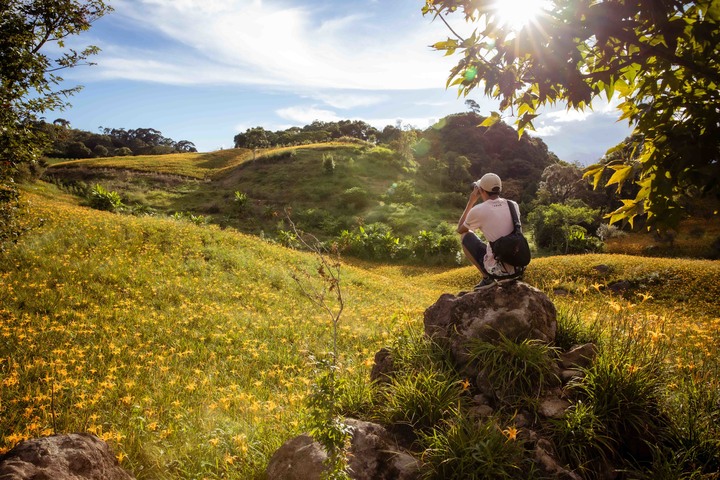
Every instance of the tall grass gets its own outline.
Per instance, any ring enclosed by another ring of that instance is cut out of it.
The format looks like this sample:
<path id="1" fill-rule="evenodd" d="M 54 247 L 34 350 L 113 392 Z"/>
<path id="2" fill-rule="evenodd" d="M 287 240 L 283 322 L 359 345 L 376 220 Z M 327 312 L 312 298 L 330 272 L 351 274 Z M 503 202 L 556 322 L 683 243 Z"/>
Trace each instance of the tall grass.
<path id="1" fill-rule="evenodd" d="M 305 300 L 291 276 L 289 266 L 307 270 L 315 266 L 309 256 L 214 227 L 146 217 L 139 218 L 94 211 L 51 199 L 57 192 L 42 191 L 27 195 L 35 216 L 44 218 L 44 225 L 29 233 L 0 260 L 0 444 L 3 451 L 25 438 L 57 432 L 90 431 L 111 442 L 123 465 L 140 478 L 261 478 L 269 456 L 283 441 L 300 432 L 305 416 L 304 403 L 312 380 L 310 358 L 324 354 L 331 342 L 326 320 Z M 339 364 L 344 375 L 367 377 L 373 352 L 419 314 L 439 292 L 349 267 L 345 271 L 347 304 L 339 334 Z"/>
<path id="2" fill-rule="evenodd" d="M 26 195 L 35 227 L 0 259 L 0 450 L 5 451 L 22 439 L 57 432 L 90 431 L 111 442 L 122 464 L 140 478 L 262 478 L 269 457 L 281 443 L 300 432 L 306 420 L 305 402 L 312 379 L 311 357 L 323 354 L 332 342 L 326 319 L 302 296 L 291 276 L 292 269 L 313 269 L 312 257 L 245 235 L 179 220 L 125 216 L 85 209 L 49 186 L 35 185 Z M 555 438 L 569 465 L 590 468 L 589 456 L 617 457 L 628 419 L 640 440 L 651 440 L 640 465 L 626 459 L 633 478 L 649 478 L 655 470 L 660 478 L 713 478 L 719 467 L 718 351 L 718 263 L 599 255 L 537 259 L 529 266 L 525 279 L 549 293 L 561 313 L 565 345 L 596 338 L 602 351 L 598 363 L 586 372 L 586 383 L 574 386 L 573 404 Z M 404 407 L 384 410 L 386 420 L 420 425 L 424 430 L 425 472 L 435 478 L 486 466 L 489 473 L 502 459 L 502 474 L 510 478 L 534 474 L 522 448 L 517 448 L 518 430 L 507 417 L 499 418 L 500 431 L 477 423 L 463 424 L 457 412 L 466 408 L 470 395 L 465 379 L 457 377 L 444 354 L 422 337 L 421 313 L 444 291 L 458 291 L 477 282 L 473 268 L 445 270 L 344 263 L 345 309 L 338 337 L 340 373 L 347 382 L 342 394 L 343 411 L 373 417 L 383 396 L 367 382 L 374 352 L 390 344 L 399 370 L 409 372 L 386 389 L 403 387 Z M 423 409 L 408 406 L 422 395 L 435 395 Z M 611 286 L 624 279 L 630 288 L 616 293 Z M 414 370 L 426 373 L 412 385 Z"/>

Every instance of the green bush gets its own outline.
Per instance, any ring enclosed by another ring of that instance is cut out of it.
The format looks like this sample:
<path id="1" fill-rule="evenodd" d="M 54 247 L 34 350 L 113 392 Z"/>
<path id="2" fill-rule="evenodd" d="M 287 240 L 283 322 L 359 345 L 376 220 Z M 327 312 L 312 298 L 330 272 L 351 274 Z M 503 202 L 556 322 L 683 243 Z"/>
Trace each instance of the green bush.
<path id="1" fill-rule="evenodd" d="M 564 309 L 560 309 L 557 314 L 557 327 L 554 345 L 562 351 L 566 351 L 570 349 L 574 346 L 589 343 L 597 343 L 600 333 L 598 330 L 599 326 L 594 324 L 588 326 L 583 320 L 579 311 Z"/>
<path id="2" fill-rule="evenodd" d="M 527 460 L 522 442 L 516 440 L 507 428 L 504 433 L 498 426 L 495 420 L 481 423 L 467 418 L 458 418 L 446 423 L 442 429 L 436 429 L 423 436 L 423 443 L 426 449 L 423 454 L 422 479 L 492 480 L 503 479 L 528 479 L 539 478 L 531 461 Z"/>
<path id="3" fill-rule="evenodd" d="M 454 261 L 461 250 L 461 248 L 458 236 L 453 232 L 449 234 L 442 232 L 442 227 L 439 227 L 440 232 L 436 231 L 421 230 L 418 234 L 409 239 L 410 247 L 415 258 L 427 261 L 440 261 L 445 262 Z"/>
<path id="4" fill-rule="evenodd" d="M 588 207 L 581 200 L 566 204 L 560 204 L 540 205 L 530 212 L 527 217 L 527 223 L 532 229 L 536 245 L 557 253 L 582 253 L 598 251 L 602 244 L 597 238 L 589 236 L 585 226 L 593 226 L 597 228 L 599 212 Z"/>
<path id="5" fill-rule="evenodd" d="M 370 203 L 370 197 L 367 191 L 360 187 L 353 187 L 344 191 L 341 196 L 341 201 L 345 207 L 347 207 L 354 211 L 362 210 L 368 207 Z"/>
<path id="6" fill-rule="evenodd" d="M 330 154 L 323 154 L 322 159 L 322 163 L 323 169 L 326 174 L 331 175 L 334 173 L 336 165 L 333 156 Z"/>
<path id="7" fill-rule="evenodd" d="M 243 211 L 247 205 L 249 200 L 248 195 L 244 193 L 239 191 L 235 191 L 234 194 L 234 198 L 233 200 L 236 206 L 239 211 Z"/>
<path id="8" fill-rule="evenodd" d="M 542 388 L 548 384 L 556 384 L 558 379 L 554 372 L 556 353 L 554 348 L 538 340 L 525 340 L 516 342 L 502 335 L 498 343 L 492 343 L 480 340 L 474 340 L 469 345 L 469 354 L 472 361 L 480 367 L 500 398 L 507 402 L 523 401 L 529 398 L 538 397 Z"/>
<path id="9" fill-rule="evenodd" d="M 380 260 L 405 258 L 408 254 L 406 247 L 400 243 L 400 238 L 394 235 L 391 228 L 384 224 L 379 222 L 359 227 L 354 231 L 346 230 L 342 231 L 338 240 L 340 246 L 343 251 L 359 258 Z"/>
<path id="10" fill-rule="evenodd" d="M 638 364 L 621 355 L 600 354 L 595 360 L 592 366 L 584 371 L 584 378 L 571 383 L 571 390 L 575 396 L 592 408 L 592 414 L 599 424 L 597 436 L 606 438 L 606 447 L 615 446 L 614 450 L 606 451 L 607 456 L 620 456 L 627 460 L 645 459 L 648 454 L 646 442 L 657 443 L 668 425 L 660 409 L 660 390 L 663 385 L 663 378 L 658 363 Z"/>
<path id="11" fill-rule="evenodd" d="M 426 430 L 438 424 L 441 420 L 450 418 L 457 415 L 463 399 L 463 389 L 461 383 L 440 371 L 432 370 L 422 370 L 410 375 L 400 375 L 394 378 L 381 392 L 381 415 L 384 422 L 392 424 L 406 424 L 412 426 L 414 430 Z"/>
<path id="12" fill-rule="evenodd" d="M 583 478 L 595 478 L 593 472 L 598 472 L 602 470 L 602 463 L 606 462 L 614 453 L 617 446 L 616 441 L 609 437 L 601 419 L 596 414 L 593 405 L 578 400 L 567 410 L 562 418 L 553 422 L 553 434 L 560 458 L 565 463 L 573 469 L 583 473 Z"/>
<path id="13" fill-rule="evenodd" d="M 122 199 L 118 193 L 113 191 L 109 191 L 97 183 L 90 192 L 89 203 L 91 207 L 100 210 L 111 211 L 115 211 L 123 207 Z"/>
<path id="14" fill-rule="evenodd" d="M 416 193 L 414 182 L 408 181 L 400 181 L 392 184 L 388 190 L 386 196 L 387 201 L 394 203 L 409 203 L 414 204 L 418 203 L 421 198 L 421 196 Z"/>

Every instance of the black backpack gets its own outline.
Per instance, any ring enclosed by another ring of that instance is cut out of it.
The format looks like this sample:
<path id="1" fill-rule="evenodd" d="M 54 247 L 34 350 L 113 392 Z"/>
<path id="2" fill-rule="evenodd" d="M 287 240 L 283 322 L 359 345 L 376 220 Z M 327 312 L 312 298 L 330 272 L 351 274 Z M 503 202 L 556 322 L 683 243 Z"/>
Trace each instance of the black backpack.
<path id="1" fill-rule="evenodd" d="M 521 225 L 512 202 L 508 200 L 507 203 L 510 210 L 514 226 L 514 230 L 509 234 L 499 238 L 495 242 L 490 242 L 493 254 L 496 260 L 512 266 L 521 272 L 530 263 L 531 257 L 530 249 L 527 241 L 522 232 Z"/>

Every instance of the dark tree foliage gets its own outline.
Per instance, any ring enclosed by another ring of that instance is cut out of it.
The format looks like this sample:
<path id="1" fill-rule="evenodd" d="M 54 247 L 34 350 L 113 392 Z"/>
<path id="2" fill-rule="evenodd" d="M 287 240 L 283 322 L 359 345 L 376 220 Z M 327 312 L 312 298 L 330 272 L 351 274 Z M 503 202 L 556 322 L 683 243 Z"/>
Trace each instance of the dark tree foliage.
<path id="1" fill-rule="evenodd" d="M 541 139 L 529 137 L 526 133 L 519 137 L 517 131 L 501 121 L 490 127 L 478 127 L 486 118 L 472 112 L 449 115 L 422 133 L 421 137 L 428 146 L 427 154 L 418 158 L 422 171 L 438 170 L 438 159 L 444 162 L 452 185 L 452 190 L 464 192 L 469 188 L 468 179 L 476 179 L 488 172 L 496 173 L 505 181 L 510 181 L 505 192 L 512 190 L 519 200 L 528 201 L 535 195 L 539 178 L 546 167 L 557 160 Z M 459 155 L 470 161 L 466 169 L 468 177 L 456 167 L 456 159 Z M 514 188 L 508 188 L 515 182 Z"/>
<path id="2" fill-rule="evenodd" d="M 38 120 L 39 115 L 49 110 L 61 109 L 67 105 L 67 98 L 80 88 L 59 89 L 62 80 L 57 72 L 87 63 L 87 59 L 99 51 L 96 47 L 90 46 L 80 51 L 69 48 L 64 43 L 67 38 L 89 29 L 93 21 L 112 10 L 101 0 L 0 0 L 0 104 L 0 193 L 0 242 L 16 238 L 16 204 L 18 196 L 15 181 L 20 165 L 28 169 L 40 160 L 47 140 Z"/>
<path id="3" fill-rule="evenodd" d="M 448 55 L 459 54 L 458 64 L 451 70 L 448 86 L 455 85 L 464 96 L 478 87 L 488 96 L 500 100 L 500 111 L 511 110 L 518 118 L 519 132 L 531 124 L 541 106 L 562 101 L 575 110 L 589 108 L 598 97 L 619 98 L 619 119 L 628 121 L 634 128 L 629 154 L 590 167 L 586 173 L 598 185 L 610 173 L 605 185 L 617 185 L 620 194 L 623 183 L 635 182 L 638 186 L 634 196 L 624 198 L 621 206 L 610 215 L 611 221 L 630 221 L 640 215 L 659 228 L 674 227 L 682 217 L 682 198 L 688 195 L 720 195 L 720 24 L 720 2 L 716 0 L 684 0 L 668 1 L 646 0 L 552 0 L 544 3 L 542 14 L 517 31 L 494 12 L 498 0 L 427 0 L 422 11 L 448 24 L 451 36 L 433 46 Z M 470 35 L 463 37 L 449 24 L 455 11 L 476 28 Z M 493 113 L 491 121 L 499 119 L 499 113 Z"/>
<path id="4" fill-rule="evenodd" d="M 243 133 L 237 134 L 234 138 L 235 148 L 246 148 L 251 149 L 284 146 L 290 146 L 328 142 L 344 137 L 348 137 L 366 141 L 376 140 L 382 143 L 388 143 L 396 137 L 395 131 L 387 129 L 392 127 L 388 127 L 382 132 L 361 120 L 343 120 L 336 122 L 325 122 L 317 120 L 303 127 L 294 127 L 274 132 L 266 130 L 260 126 L 248 129 Z"/>
<path id="5" fill-rule="evenodd" d="M 94 133 L 70 128 L 69 122 L 58 119 L 51 124 L 43 123 L 41 128 L 50 140 L 49 148 L 45 152 L 46 156 L 56 158 L 83 158 L 113 156 L 140 155 L 153 155 L 190 152 L 197 152 L 195 145 L 191 142 L 186 140 L 176 141 L 170 138 L 164 137 L 160 131 L 150 128 L 127 129 L 119 128 L 101 128 L 101 133 Z"/>

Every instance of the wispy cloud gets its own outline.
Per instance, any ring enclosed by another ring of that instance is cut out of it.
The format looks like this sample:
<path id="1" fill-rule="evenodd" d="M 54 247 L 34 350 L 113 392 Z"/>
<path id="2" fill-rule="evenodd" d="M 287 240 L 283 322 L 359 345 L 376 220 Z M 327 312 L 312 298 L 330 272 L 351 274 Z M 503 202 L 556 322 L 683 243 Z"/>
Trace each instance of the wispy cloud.
<path id="1" fill-rule="evenodd" d="M 561 131 L 561 127 L 554 125 L 542 125 L 534 130 L 525 130 L 529 135 L 539 137 L 548 137 L 556 135 Z"/>
<path id="2" fill-rule="evenodd" d="M 325 121 L 339 121 L 341 119 L 335 112 L 314 107 L 308 107 L 296 106 L 277 110 L 276 112 L 278 116 L 284 119 L 301 124 L 309 124 L 316 120 Z"/>
<path id="3" fill-rule="evenodd" d="M 387 100 L 389 95 L 368 93 L 327 93 L 321 92 L 313 95 L 312 97 L 334 108 L 341 109 L 348 109 L 358 107 L 363 107 L 375 105 Z"/>
<path id="4" fill-rule="evenodd" d="M 167 48 L 163 51 L 144 52 L 106 44 L 94 73 L 106 78 L 119 78 L 179 84 L 205 83 L 275 85 L 299 88 L 324 88 L 378 90 L 433 88 L 443 85 L 452 62 L 427 46 L 447 34 L 422 16 L 416 8 L 417 21 L 393 25 L 383 17 L 383 4 L 366 4 L 363 13 L 345 13 L 341 10 L 308 2 L 300 5 L 276 0 L 261 1 L 231 0 L 116 0 L 115 22 L 132 22 L 135 27 L 142 27 L 148 35 L 161 36 Z"/>
<path id="5" fill-rule="evenodd" d="M 547 113 L 542 116 L 546 118 L 558 123 L 575 122 L 580 122 L 584 121 L 594 113 L 588 110 L 583 111 L 575 110 L 562 110 Z"/>

